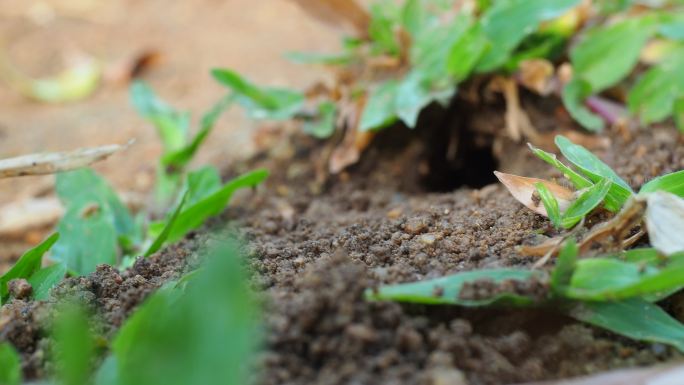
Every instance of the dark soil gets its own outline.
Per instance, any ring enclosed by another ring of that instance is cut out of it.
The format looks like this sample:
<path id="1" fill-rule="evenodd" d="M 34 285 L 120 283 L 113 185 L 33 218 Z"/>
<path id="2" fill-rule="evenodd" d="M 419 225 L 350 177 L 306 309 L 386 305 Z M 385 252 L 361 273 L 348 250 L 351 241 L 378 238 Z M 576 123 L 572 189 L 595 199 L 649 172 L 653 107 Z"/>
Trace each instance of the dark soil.
<path id="1" fill-rule="evenodd" d="M 537 259 L 518 254 L 515 246 L 538 243 L 549 237 L 549 221 L 521 206 L 498 184 L 470 176 L 493 172 L 493 167 L 517 174 L 542 177 L 555 175 L 543 162 L 534 159 L 524 146 L 503 142 L 500 158 L 490 156 L 497 127 L 503 127 L 500 111 L 469 122 L 467 127 L 488 126 L 475 132 L 460 131 L 469 149 L 464 156 L 448 158 L 448 149 L 435 154 L 435 142 L 449 140 L 454 131 L 408 130 L 396 127 L 377 138 L 360 163 L 342 175 L 323 182 L 317 175 L 320 145 L 299 136 L 286 135 L 279 147 L 280 154 L 268 153 L 232 170 L 265 165 L 274 171 L 266 187 L 254 196 L 242 196 L 223 217 L 211 223 L 204 232 L 237 232 L 245 238 L 256 283 L 267 294 L 267 338 L 262 360 L 264 368 L 261 384 L 502 384 L 567 377 L 615 368 L 645 365 L 673 359 L 680 354 L 663 345 L 639 343 L 578 323 L 547 310 L 477 309 L 367 302 L 363 297 L 364 290 L 386 283 L 407 282 L 485 267 L 530 266 Z M 26 374 L 32 379 L 44 375 L 46 316 L 58 298 L 77 296 L 88 302 L 104 322 L 103 335 L 110 336 L 140 302 L 162 284 L 197 264 L 197 252 L 206 237 L 195 235 L 120 274 L 107 266 L 88 277 L 67 279 L 54 291 L 52 303 L 38 303 L 15 300 L 0 311 L 0 340 L 8 340 L 22 352 Z M 684 148 L 675 129 L 663 128 L 637 133 L 632 139 L 610 134 L 612 145 L 597 153 L 636 187 L 659 174 L 684 168 Z M 443 117 L 446 127 L 462 127 L 464 121 Z M 551 127 L 555 117 L 540 123 L 538 127 Z M 528 290 L 544 290 L 540 285 L 529 285 Z"/>

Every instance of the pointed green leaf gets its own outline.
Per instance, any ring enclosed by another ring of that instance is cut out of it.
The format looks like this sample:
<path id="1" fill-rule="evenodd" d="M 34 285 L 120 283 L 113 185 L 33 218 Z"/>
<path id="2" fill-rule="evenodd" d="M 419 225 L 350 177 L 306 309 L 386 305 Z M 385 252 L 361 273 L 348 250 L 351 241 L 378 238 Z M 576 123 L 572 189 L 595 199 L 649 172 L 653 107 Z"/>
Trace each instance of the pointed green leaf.
<path id="1" fill-rule="evenodd" d="M 383 128 L 395 122 L 397 118 L 395 103 L 396 97 L 399 87 L 399 82 L 391 80 L 378 86 L 370 91 L 361 119 L 359 126 L 359 131 L 369 131 Z"/>
<path id="2" fill-rule="evenodd" d="M 256 119 L 285 120 L 289 119 L 299 112 L 305 100 L 304 95 L 298 92 L 280 88 L 260 88 L 255 85 L 235 72 L 227 69 L 214 69 L 212 72 L 213 77 L 221 84 L 231 89 L 235 95 L 235 100 L 246 109 L 251 118 Z"/>
<path id="3" fill-rule="evenodd" d="M 59 238 L 59 233 L 54 233 L 38 245 L 24 253 L 9 271 L 0 277 L 0 303 L 4 302 L 7 299 L 8 293 L 7 283 L 11 280 L 21 278 L 28 279 L 35 273 L 40 270 L 43 256 L 55 243 Z"/>
<path id="4" fill-rule="evenodd" d="M 657 191 L 666 191 L 684 198 L 684 170 L 683 170 L 658 177 L 644 184 L 639 191 L 640 194 L 651 193 Z"/>
<path id="5" fill-rule="evenodd" d="M 317 115 L 313 120 L 304 122 L 303 131 L 317 138 L 322 139 L 330 137 L 334 132 L 336 127 L 337 109 L 335 103 L 327 101 L 319 104 L 317 110 Z"/>
<path id="6" fill-rule="evenodd" d="M 176 151 L 183 147 L 186 143 L 190 120 L 190 115 L 186 112 L 179 112 L 160 99 L 148 85 L 141 81 L 134 81 L 130 88 L 130 94 L 131 100 L 140 115 L 151 121 L 157 130 L 164 146 L 165 153 L 169 152 Z"/>
<path id="7" fill-rule="evenodd" d="M 591 94 L 591 87 L 589 83 L 581 79 L 573 79 L 562 89 L 562 100 L 565 107 L 572 117 L 585 128 L 590 131 L 596 132 L 600 131 L 604 128 L 605 124 L 604 120 L 600 117 L 592 112 L 585 106 L 584 102 Z"/>
<path id="8" fill-rule="evenodd" d="M 556 266 L 552 272 L 551 277 L 551 288 L 554 294 L 558 296 L 565 296 L 566 289 L 570 286 L 573 275 L 576 268 L 578 252 L 578 248 L 574 238 L 571 238 L 566 241 L 557 258 Z"/>
<path id="9" fill-rule="evenodd" d="M 367 289 L 366 298 L 373 300 L 385 300 L 426 304 L 449 304 L 467 306 L 483 306 L 497 304 L 502 304 L 520 306 L 527 306 L 535 303 L 533 299 L 511 292 L 493 292 L 491 297 L 480 299 L 460 299 L 461 291 L 464 284 L 473 283 L 479 281 L 486 281 L 494 284 L 509 281 L 524 281 L 539 277 L 539 272 L 528 270 L 502 269 L 494 269 L 490 270 L 479 270 L 459 273 L 444 277 L 416 282 L 384 286 L 377 289 Z"/>
<path id="10" fill-rule="evenodd" d="M 209 218 L 220 213 L 229 202 L 234 192 L 239 189 L 255 187 L 268 177 L 268 171 L 262 169 L 250 172 L 237 177 L 227 183 L 217 191 L 192 205 L 188 206 L 182 210 L 176 219 L 176 222 L 169 232 L 167 242 L 173 242 L 178 241 L 190 231 L 199 227 Z"/>
<path id="11" fill-rule="evenodd" d="M 589 188 L 585 191 L 574 201 L 571 204 L 562 215 L 561 222 L 562 226 L 567 229 L 571 228 L 581 221 L 582 219 L 602 203 L 611 187 L 612 183 L 606 179 L 603 179 L 602 181 Z"/>
<path id="12" fill-rule="evenodd" d="M 47 300 L 50 290 L 62 281 L 67 272 L 66 264 L 61 263 L 57 263 L 41 269 L 34 273 L 28 280 L 32 287 L 33 291 L 33 298 L 36 300 Z"/>
<path id="13" fill-rule="evenodd" d="M 181 169 L 187 165 L 192 159 L 199 148 L 204 142 L 213 129 L 216 122 L 223 112 L 232 105 L 234 98 L 230 95 L 220 100 L 215 106 L 202 117 L 199 130 L 193 138 L 190 143 L 177 150 L 169 152 L 163 156 L 161 160 L 162 164 L 169 168 Z"/>
<path id="14" fill-rule="evenodd" d="M 594 182 L 598 183 L 604 178 L 613 183 L 606 198 L 606 208 L 612 211 L 618 211 L 633 193 L 630 186 L 621 178 L 607 165 L 585 148 L 572 142 L 563 136 L 558 135 L 555 141 L 562 154 L 572 163 L 579 168 L 581 172 Z"/>
<path id="15" fill-rule="evenodd" d="M 21 363 L 18 355 L 14 349 L 10 344 L 4 342 L 0 344 L 0 384 L 7 385 L 20 385 L 22 381 Z"/>
<path id="16" fill-rule="evenodd" d="M 177 207 L 174 211 L 170 218 L 167 220 L 163 230 L 161 232 L 156 238 L 143 255 L 144 258 L 148 257 L 158 251 L 164 244 L 167 240 L 172 231 L 177 219 L 181 212 L 190 192 L 186 191 Z"/>
<path id="17" fill-rule="evenodd" d="M 491 48 L 487 51 L 479 62 L 477 68 L 478 72 L 489 72 L 504 64 L 512 52 L 523 40 L 527 36 L 538 30 L 541 22 L 552 19 L 561 15 L 572 7 L 578 4 L 580 0 L 497 0 L 487 9 L 480 22 L 488 39 L 492 43 Z"/>
<path id="18" fill-rule="evenodd" d="M 599 26 L 586 34 L 570 53 L 574 71 L 574 77 L 586 81 L 590 86 L 592 92 L 596 93 L 614 85 L 630 73 L 638 61 L 639 55 L 645 43 L 655 32 L 655 26 L 656 18 L 646 16 L 642 17 L 625 19 L 606 26 Z"/>
<path id="19" fill-rule="evenodd" d="M 636 340 L 662 343 L 671 345 L 684 352 L 684 326 L 656 305 L 640 299 L 632 299 L 618 302 L 587 302 L 579 304 L 568 313 L 573 317 L 579 320 Z"/>
<path id="20" fill-rule="evenodd" d="M 576 189 L 582 189 L 590 187 L 594 184 L 589 180 L 558 160 L 555 154 L 549 153 L 537 148 L 530 144 L 528 144 L 529 147 L 535 155 L 554 167 L 562 173 L 564 177 L 570 181 Z"/>
<path id="21" fill-rule="evenodd" d="M 558 201 L 548 188 L 543 183 L 539 182 L 535 184 L 536 190 L 538 193 L 546 210 L 547 214 L 553 225 L 558 229 L 561 225 L 561 215 Z"/>

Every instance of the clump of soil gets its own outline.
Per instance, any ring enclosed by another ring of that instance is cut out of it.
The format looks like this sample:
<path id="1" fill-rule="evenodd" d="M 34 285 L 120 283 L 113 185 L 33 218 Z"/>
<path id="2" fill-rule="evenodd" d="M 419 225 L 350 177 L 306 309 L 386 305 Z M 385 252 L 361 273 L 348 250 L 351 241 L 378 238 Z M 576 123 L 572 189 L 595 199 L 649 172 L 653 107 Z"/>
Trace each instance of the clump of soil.
<path id="1" fill-rule="evenodd" d="M 130 269 L 120 272 L 108 265 L 100 265 L 95 272 L 85 277 L 67 278 L 51 292 L 51 298 L 46 302 L 18 299 L 14 299 L 0 309 L 0 341 L 8 341 L 21 353 L 23 370 L 26 379 L 42 378 L 46 375 L 47 359 L 49 348 L 48 336 L 53 313 L 58 302 L 68 299 L 77 301 L 93 312 L 97 320 L 95 327 L 102 336 L 110 338 L 125 320 L 146 297 L 166 282 L 180 277 L 182 273 L 196 266 L 198 262 L 196 252 L 204 242 L 202 238 L 191 235 L 186 240 L 169 247 L 147 259 L 138 259 Z"/>
<path id="2" fill-rule="evenodd" d="M 382 284 L 415 281 L 473 269 L 511 266 L 530 267 L 537 259 L 519 254 L 516 246 L 541 242 L 552 234 L 548 221 L 520 205 L 500 186 L 471 175 L 492 172 L 494 167 L 525 176 L 559 176 L 522 146 L 508 144 L 497 160 L 491 157 L 497 126 L 502 121 L 500 112 L 469 120 L 469 126 L 489 126 L 456 138 L 477 149 L 453 158 L 447 145 L 434 155 L 435 142 L 453 140 L 449 130 L 436 132 L 428 127 L 412 131 L 393 128 L 377 138 L 360 163 L 341 175 L 324 181 L 320 177 L 320 144 L 299 136 L 289 137 L 278 147 L 282 155 L 263 154 L 227 174 L 262 165 L 272 170 L 272 176 L 258 195 L 240 196 L 224 216 L 211 222 L 200 234 L 231 232 L 245 238 L 248 260 L 255 272 L 254 282 L 267 296 L 266 322 L 268 326 L 265 350 L 261 354 L 263 366 L 262 384 L 500 384 L 574 376 L 613 368 L 652 364 L 673 358 L 679 354 L 664 345 L 637 343 L 554 314 L 551 310 L 470 309 L 442 306 L 413 306 L 365 301 L 364 291 Z M 121 273 L 105 265 L 88 277 L 66 279 L 53 293 L 49 303 L 15 300 L 0 310 L 0 340 L 8 340 L 22 352 L 24 369 L 29 379 L 45 375 L 46 315 L 58 299 L 75 297 L 89 305 L 102 321 L 102 334 L 109 337 L 151 292 L 194 266 L 206 237 L 194 235 Z M 635 187 L 662 173 L 684 168 L 684 149 L 674 128 L 640 132 L 630 139 L 611 134 L 612 146 L 598 153 Z M 518 291 L 541 293 L 546 289 L 541 282 L 515 286 Z"/>

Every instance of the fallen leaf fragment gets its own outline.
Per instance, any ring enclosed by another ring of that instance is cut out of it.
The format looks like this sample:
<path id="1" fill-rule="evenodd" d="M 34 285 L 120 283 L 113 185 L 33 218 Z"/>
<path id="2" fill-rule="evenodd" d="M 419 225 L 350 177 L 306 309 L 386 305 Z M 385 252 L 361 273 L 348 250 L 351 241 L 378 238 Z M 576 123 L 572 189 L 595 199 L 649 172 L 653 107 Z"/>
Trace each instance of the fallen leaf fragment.
<path id="1" fill-rule="evenodd" d="M 557 200 L 562 213 L 572 202 L 574 198 L 574 193 L 570 190 L 557 184 L 541 179 L 524 177 L 495 171 L 494 173 L 499 180 L 508 190 L 512 194 L 514 198 L 527 207 L 537 213 L 544 216 L 548 216 L 545 208 L 541 201 L 534 198 L 536 195 L 535 183 L 542 183 L 547 187 Z"/>
<path id="2" fill-rule="evenodd" d="M 90 165 L 95 162 L 105 159 L 111 155 L 128 147 L 132 141 L 124 145 L 108 145 L 97 147 L 79 149 L 68 152 L 44 153 L 33 154 L 0 160 L 0 178 L 33 175 L 43 175 L 72 170 Z"/>
<path id="3" fill-rule="evenodd" d="M 353 26 L 359 36 L 366 36 L 370 20 L 370 15 L 365 9 L 354 0 L 292 0 L 296 3 L 306 12 L 324 22 L 337 25 L 347 23 Z"/>
<path id="4" fill-rule="evenodd" d="M 665 255 L 669 255 L 678 252 L 684 251 L 684 236 L 682 236 L 684 229 L 684 199 L 680 198 L 674 194 L 662 191 L 657 191 L 647 195 L 646 221 L 649 237 L 652 246 Z"/>
<path id="5" fill-rule="evenodd" d="M 53 103 L 71 102 L 81 100 L 89 96 L 98 88 L 102 75 L 102 66 L 95 58 L 81 53 L 75 55 L 70 66 L 61 73 L 53 77 L 36 79 L 30 78 L 13 67 L 5 53 L 0 52 L 0 75 L 13 89 L 26 97 L 40 102 Z"/>

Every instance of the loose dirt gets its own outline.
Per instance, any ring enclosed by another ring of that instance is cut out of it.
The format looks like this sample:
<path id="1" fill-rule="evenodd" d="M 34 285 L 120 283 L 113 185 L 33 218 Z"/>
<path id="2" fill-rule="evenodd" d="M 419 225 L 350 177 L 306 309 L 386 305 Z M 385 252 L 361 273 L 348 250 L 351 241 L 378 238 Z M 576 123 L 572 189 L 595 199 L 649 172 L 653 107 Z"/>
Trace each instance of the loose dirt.
<path id="1" fill-rule="evenodd" d="M 225 214 L 188 238 L 121 273 L 104 265 L 88 277 L 66 279 L 53 293 L 49 303 L 15 300 L 0 310 L 0 340 L 8 340 L 21 351 L 28 378 L 44 376 L 49 316 L 57 299 L 74 296 L 89 304 L 102 323 L 102 334 L 110 337 L 140 302 L 163 283 L 176 278 L 197 264 L 198 252 L 209 238 L 238 234 L 246 241 L 247 262 L 255 269 L 254 283 L 265 294 L 267 333 L 261 360 L 264 371 L 260 384 L 504 384 L 567 377 L 621 367 L 648 365 L 677 358 L 681 355 L 665 345 L 638 343 L 579 323 L 544 309 L 467 309 L 443 306 L 423 306 L 365 301 L 363 291 L 381 284 L 413 281 L 486 267 L 529 267 L 537 258 L 520 255 L 515 247 L 524 244 L 538 244 L 553 234 L 547 220 L 520 205 L 498 184 L 463 186 L 447 192 L 429 192 L 445 188 L 430 181 L 468 174 L 461 169 L 441 170 L 437 179 L 430 167 L 434 134 L 426 128 L 411 132 L 398 126 L 379 137 L 360 163 L 342 175 L 323 182 L 316 178 L 321 144 L 299 135 L 282 135 L 278 149 L 262 154 L 226 172 L 226 177 L 253 166 L 268 166 L 274 174 L 257 194 L 242 194 Z M 656 175 L 684 168 L 684 149 L 674 128 L 658 128 L 627 138 L 610 133 L 611 146 L 596 152 L 636 187 Z M 521 146 L 504 146 L 512 149 L 497 160 L 503 170 L 529 176 L 554 176 L 553 171 Z M 492 173 L 481 166 L 491 163 L 476 156 L 459 161 L 474 170 Z M 545 290 L 539 284 L 519 290 Z"/>

